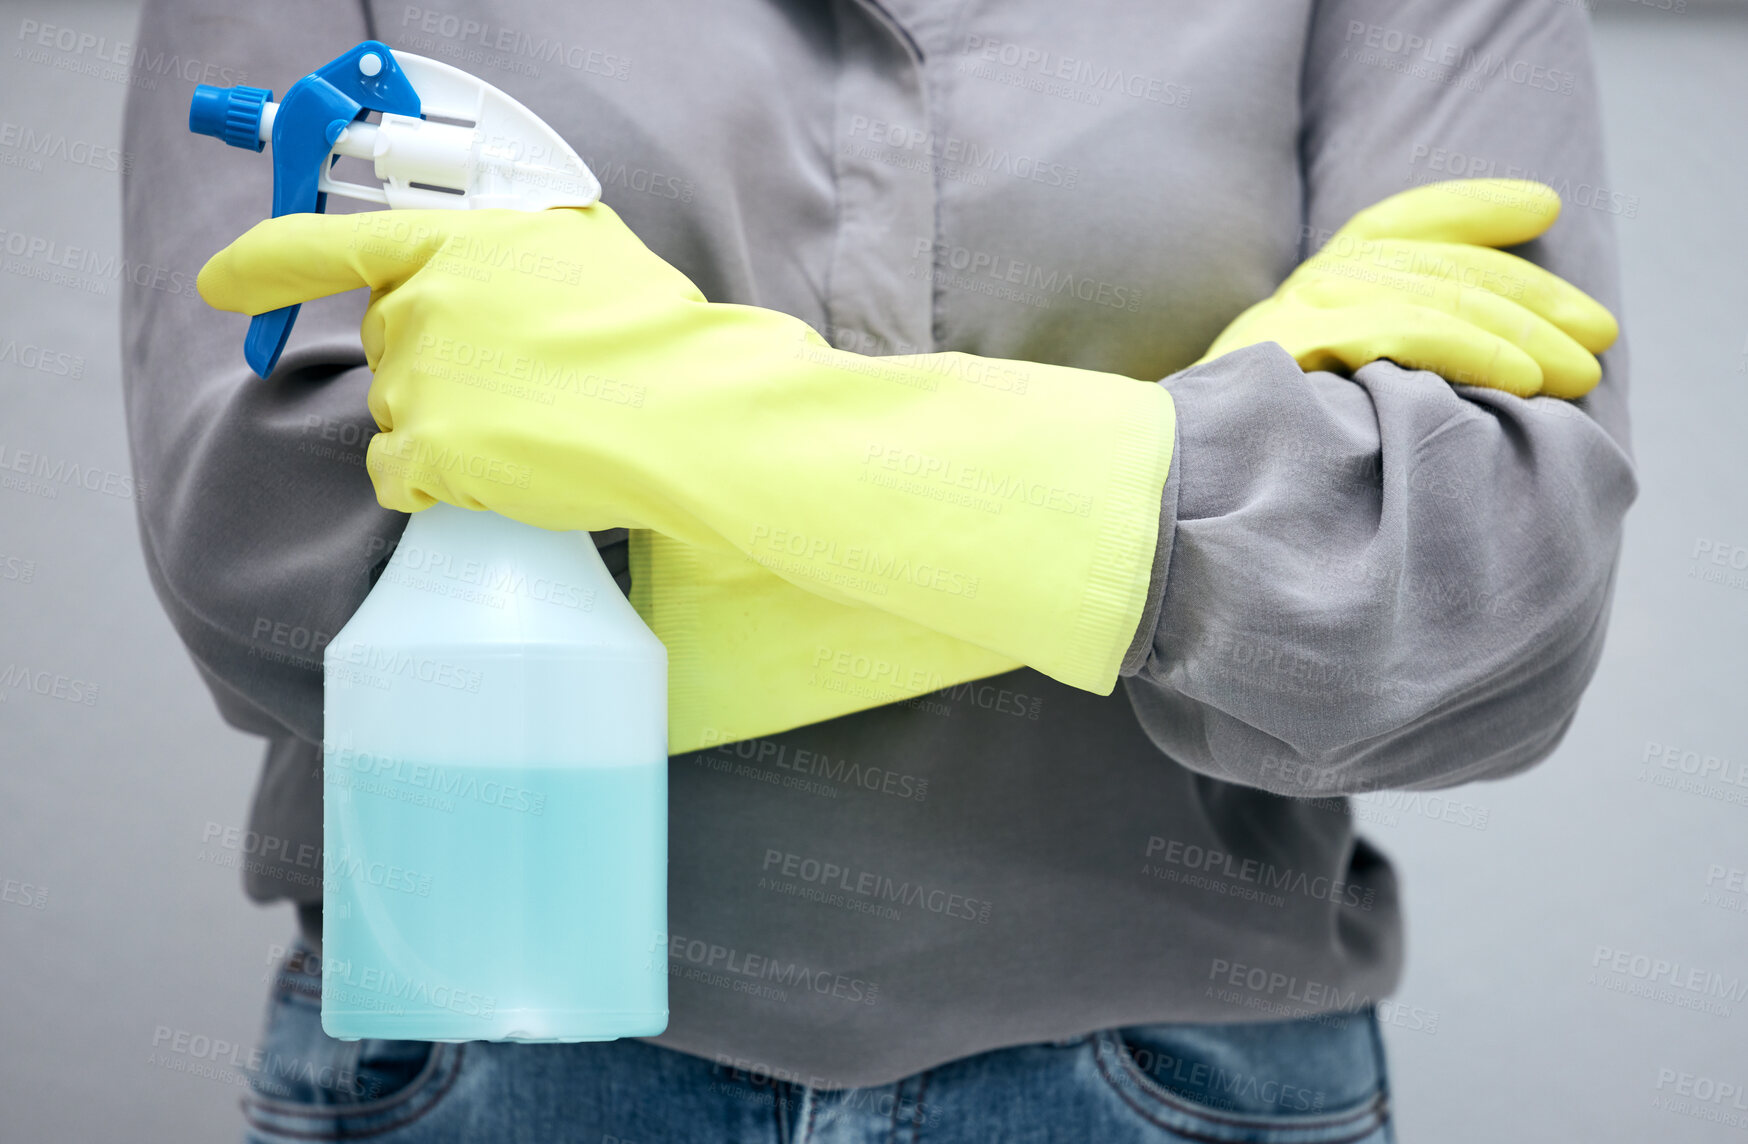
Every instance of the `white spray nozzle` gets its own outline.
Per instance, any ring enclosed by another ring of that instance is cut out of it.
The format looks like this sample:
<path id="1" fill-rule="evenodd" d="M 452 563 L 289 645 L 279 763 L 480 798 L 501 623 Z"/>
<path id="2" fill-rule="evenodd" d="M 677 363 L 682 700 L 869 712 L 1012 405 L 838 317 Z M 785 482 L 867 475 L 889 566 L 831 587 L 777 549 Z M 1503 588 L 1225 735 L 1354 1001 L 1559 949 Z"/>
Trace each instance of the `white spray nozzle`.
<path id="1" fill-rule="evenodd" d="M 394 51 L 394 59 L 418 92 L 423 118 L 384 113 L 376 124 L 360 120 L 348 123 L 333 141 L 330 154 L 370 161 L 381 184 L 374 186 L 335 179 L 325 166 L 317 186 L 320 191 L 398 208 L 475 209 L 499 208 L 522 209 L 591 205 L 601 196 L 599 182 L 562 136 L 508 94 L 458 68 L 420 56 Z M 259 130 L 262 141 L 271 141 L 278 105 L 268 101 L 262 108 Z M 382 60 L 368 53 L 358 60 L 359 70 L 368 77 L 380 71 Z"/>

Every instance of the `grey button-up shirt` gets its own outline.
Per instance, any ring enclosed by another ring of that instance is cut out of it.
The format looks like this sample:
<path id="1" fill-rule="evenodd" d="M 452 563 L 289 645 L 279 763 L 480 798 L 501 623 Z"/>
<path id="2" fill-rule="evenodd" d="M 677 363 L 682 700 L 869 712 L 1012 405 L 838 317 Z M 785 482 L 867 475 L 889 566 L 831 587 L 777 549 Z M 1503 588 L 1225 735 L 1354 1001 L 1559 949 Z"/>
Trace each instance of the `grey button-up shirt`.
<path id="1" fill-rule="evenodd" d="M 191 276 L 208 255 L 270 212 L 270 166 L 187 133 L 188 78 L 284 88 L 366 35 L 467 68 L 510 91 L 573 141 L 628 224 L 715 300 L 779 308 L 864 354 L 952 350 L 1114 371 L 1166 385 L 1180 418 L 1150 597 L 1116 693 L 1097 697 L 1024 670 L 787 733 L 671 759 L 671 1026 L 658 1043 L 831 1087 L 882 1083 L 956 1056 L 1131 1023 L 1268 1019 L 1355 1007 L 1390 991 L 1402 959 L 1396 886 L 1385 857 L 1355 834 L 1345 794 L 1383 788 L 1429 789 L 1515 773 L 1549 754 L 1571 721 L 1601 649 L 1623 516 L 1633 496 L 1622 347 L 1606 354 L 1603 384 L 1581 403 L 1520 399 L 1377 363 L 1350 377 L 1305 372 L 1273 344 L 1188 369 L 1222 328 L 1356 210 L 1415 183 L 1478 173 L 1543 178 L 1566 197 L 1562 221 L 1521 252 L 1616 306 L 1613 216 L 1631 208 L 1606 179 L 1583 8 L 1554 0 L 1103 0 L 1071 5 L 1030 0 L 731 0 L 568 5 L 450 0 L 442 7 L 335 0 L 151 0 L 140 47 L 201 65 L 132 89 L 126 123 L 126 258 Z M 253 380 L 241 358 L 242 322 L 180 291 L 134 281 L 124 305 L 127 399 L 147 563 L 165 605 L 230 723 L 271 740 L 252 823 L 286 855 L 320 838 L 321 647 L 363 597 L 405 519 L 377 507 L 361 461 L 369 434 L 358 294 L 308 304 L 273 380 Z M 246 877 L 253 897 L 316 900 L 307 868 L 267 864 Z M 623 533 L 596 536 L 623 578 Z"/>

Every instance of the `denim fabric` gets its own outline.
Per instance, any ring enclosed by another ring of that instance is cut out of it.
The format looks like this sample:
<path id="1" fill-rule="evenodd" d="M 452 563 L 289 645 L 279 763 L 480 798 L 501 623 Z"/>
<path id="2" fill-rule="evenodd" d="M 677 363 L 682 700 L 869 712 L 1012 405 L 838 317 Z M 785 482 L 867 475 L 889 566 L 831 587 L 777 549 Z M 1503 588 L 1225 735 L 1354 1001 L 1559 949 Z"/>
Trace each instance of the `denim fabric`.
<path id="1" fill-rule="evenodd" d="M 243 1102 L 249 1144 L 365 1139 L 382 1144 L 879 1144 L 1145 1144 L 1182 1141 L 1287 1144 L 1386 1144 L 1392 1142 L 1383 1051 L 1374 1011 L 1243 1025 L 1158 1024 L 1106 1029 L 1075 1038 L 979 1053 L 878 1087 L 825 1090 L 750 1061 L 708 1060 L 636 1040 L 563 1045 L 333 1040 L 320 1031 L 320 959 L 298 942 L 275 975 L 258 1071 Z"/>

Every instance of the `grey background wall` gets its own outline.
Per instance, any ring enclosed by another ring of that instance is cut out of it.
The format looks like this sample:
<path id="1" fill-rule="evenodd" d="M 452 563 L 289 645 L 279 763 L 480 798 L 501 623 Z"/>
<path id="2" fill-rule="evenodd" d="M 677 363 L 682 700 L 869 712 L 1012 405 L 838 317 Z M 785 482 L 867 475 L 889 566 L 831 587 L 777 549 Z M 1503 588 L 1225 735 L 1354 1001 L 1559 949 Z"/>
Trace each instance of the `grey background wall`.
<path id="1" fill-rule="evenodd" d="M 1605 5 L 1594 21 L 1615 185 L 1607 189 L 1622 241 L 1642 498 L 1632 514 L 1609 648 L 1577 724 L 1555 757 L 1523 778 L 1428 796 L 1381 794 L 1362 800 L 1362 826 L 1399 861 L 1407 889 L 1410 965 L 1388 1025 L 1401 1138 L 1414 1144 L 1481 1139 L 1696 1142 L 1741 1139 L 1748 1119 L 1748 1071 L 1748 685 L 1748 379 L 1748 10 L 1687 0 Z M 236 1140 L 242 1067 L 257 1032 L 269 963 L 294 928 L 287 908 L 258 909 L 243 899 L 225 831 L 242 828 L 260 746 L 223 726 L 156 604 L 139 558 L 120 394 L 116 282 L 95 275 L 51 285 L 6 244 L 44 239 L 119 258 L 118 202 L 123 81 L 69 70 L 61 52 L 23 53 L 20 31 L 30 19 L 124 42 L 132 37 L 134 3 L 0 3 L 0 381 L 0 476 L 25 452 L 84 467 L 95 479 L 42 491 L 8 477 L 0 492 L 0 673 L 65 676 L 59 696 L 0 686 L 0 1140 Z M 1728 997 L 1673 986 L 1644 967 L 1661 960 L 1711 975 Z M 64 135 L 66 158 L 34 155 L 13 140 L 18 130 Z"/>

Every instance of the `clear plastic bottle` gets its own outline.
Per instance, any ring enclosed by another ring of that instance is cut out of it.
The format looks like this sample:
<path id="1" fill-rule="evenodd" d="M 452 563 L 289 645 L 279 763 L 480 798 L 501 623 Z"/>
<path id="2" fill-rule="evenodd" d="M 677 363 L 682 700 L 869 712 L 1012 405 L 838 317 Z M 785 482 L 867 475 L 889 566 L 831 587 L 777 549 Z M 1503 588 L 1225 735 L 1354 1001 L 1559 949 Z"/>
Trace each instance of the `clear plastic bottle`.
<path id="1" fill-rule="evenodd" d="M 579 1041 L 659 1034 L 667 1024 L 666 905 L 667 818 L 666 651 L 620 592 L 586 532 L 547 532 L 499 516 L 439 504 L 414 515 L 378 583 L 325 651 L 323 1028 L 340 1039 Z"/>

